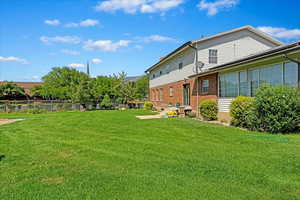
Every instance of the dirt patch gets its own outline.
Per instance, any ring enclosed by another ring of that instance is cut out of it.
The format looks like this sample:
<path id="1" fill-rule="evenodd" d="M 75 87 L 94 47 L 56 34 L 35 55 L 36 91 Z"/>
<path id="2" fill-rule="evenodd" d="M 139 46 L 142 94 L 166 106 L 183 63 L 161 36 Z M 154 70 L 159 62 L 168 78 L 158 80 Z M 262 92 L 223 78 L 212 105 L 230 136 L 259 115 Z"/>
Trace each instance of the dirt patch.
<path id="1" fill-rule="evenodd" d="M 62 184 L 64 182 L 64 178 L 62 177 L 56 177 L 54 178 L 44 178 L 40 181 L 43 183 L 52 184 Z"/>
<path id="2" fill-rule="evenodd" d="M 72 154 L 67 152 L 59 152 L 58 154 L 59 156 L 64 158 L 68 158 L 72 156 Z"/>
<path id="3" fill-rule="evenodd" d="M 0 119 L 0 126 L 5 124 L 9 124 L 17 121 L 24 120 L 22 119 Z"/>

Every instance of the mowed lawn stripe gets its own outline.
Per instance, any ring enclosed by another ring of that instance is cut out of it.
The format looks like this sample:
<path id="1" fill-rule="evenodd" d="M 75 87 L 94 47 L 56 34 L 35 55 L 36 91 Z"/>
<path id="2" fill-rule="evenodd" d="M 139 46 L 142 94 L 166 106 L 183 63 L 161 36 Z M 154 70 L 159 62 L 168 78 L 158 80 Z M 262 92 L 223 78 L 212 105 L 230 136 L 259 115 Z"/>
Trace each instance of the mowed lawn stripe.
<path id="1" fill-rule="evenodd" d="M 15 114 L 1 114 L 0 118 L 25 118 L 26 120 L 0 126 L 0 154 L 6 156 L 0 160 L 0 199 L 7 199 L 300 199 L 300 181 L 299 177 L 300 163 L 299 149 L 300 137 L 296 135 L 274 135 L 245 131 L 237 128 L 227 127 L 205 123 L 190 119 L 162 119 L 138 120 L 135 115 L 152 114 L 144 111 L 134 110 L 132 111 L 105 111 L 50 113 L 38 115 Z"/>

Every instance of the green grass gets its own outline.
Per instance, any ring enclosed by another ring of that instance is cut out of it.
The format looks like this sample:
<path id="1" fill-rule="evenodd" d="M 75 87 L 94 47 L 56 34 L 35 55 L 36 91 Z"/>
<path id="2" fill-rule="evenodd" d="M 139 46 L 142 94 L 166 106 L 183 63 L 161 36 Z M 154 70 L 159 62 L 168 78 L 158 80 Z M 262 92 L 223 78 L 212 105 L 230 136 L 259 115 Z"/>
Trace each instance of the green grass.
<path id="1" fill-rule="evenodd" d="M 134 115 L 148 114 L 142 111 L 93 111 L 89 112 L 52 113 L 36 115 L 18 114 L 0 114 L 0 118 L 25 118 L 26 120 L 6 125 L 0 127 L 0 155 L 6 156 L 0 160 L 0 199 L 114 199 L 171 199 L 231 199 L 284 199 L 289 200 L 300 199 L 300 135 L 273 135 L 244 131 L 236 128 L 219 126 L 188 119 L 167 119 L 137 120 Z"/>

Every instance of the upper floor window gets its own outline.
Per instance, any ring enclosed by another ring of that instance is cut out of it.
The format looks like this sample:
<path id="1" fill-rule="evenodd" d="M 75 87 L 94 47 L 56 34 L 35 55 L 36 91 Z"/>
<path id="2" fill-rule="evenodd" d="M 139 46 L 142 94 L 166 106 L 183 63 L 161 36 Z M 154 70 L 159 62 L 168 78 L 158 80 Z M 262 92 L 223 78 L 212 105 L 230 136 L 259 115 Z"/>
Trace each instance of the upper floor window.
<path id="1" fill-rule="evenodd" d="M 153 74 L 152 76 L 153 80 L 155 78 L 155 74 Z"/>
<path id="2" fill-rule="evenodd" d="M 201 86 L 201 93 L 208 93 L 209 91 L 209 80 L 202 80 L 201 83 L 202 83 Z"/>
<path id="3" fill-rule="evenodd" d="M 162 75 L 162 71 L 160 71 L 159 74 Z"/>
<path id="4" fill-rule="evenodd" d="M 183 67 L 183 63 L 181 63 L 183 62 L 179 63 L 178 67 L 180 71 Z"/>
<path id="5" fill-rule="evenodd" d="M 217 64 L 218 62 L 218 50 L 214 49 L 209 49 L 209 64 Z"/>

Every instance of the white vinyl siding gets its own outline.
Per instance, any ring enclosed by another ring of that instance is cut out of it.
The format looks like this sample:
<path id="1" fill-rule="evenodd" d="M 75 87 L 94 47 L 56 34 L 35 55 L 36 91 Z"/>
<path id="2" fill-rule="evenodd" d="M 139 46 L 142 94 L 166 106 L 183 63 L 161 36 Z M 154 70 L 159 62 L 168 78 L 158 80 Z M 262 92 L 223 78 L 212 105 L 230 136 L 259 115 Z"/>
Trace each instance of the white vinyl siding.
<path id="1" fill-rule="evenodd" d="M 275 45 L 251 32 L 245 30 L 237 32 L 231 34 L 205 41 L 197 43 L 198 53 L 198 60 L 204 63 L 203 69 L 205 70 L 220 64 L 226 63 L 245 56 L 256 53 L 275 47 Z M 170 59 L 162 63 L 159 67 L 154 70 L 150 72 L 150 88 L 156 87 L 183 80 L 196 73 L 195 66 L 195 50 L 189 48 Z M 217 50 L 217 64 L 209 63 L 209 50 Z M 162 70 L 162 74 L 158 73 Z"/>
<path id="2" fill-rule="evenodd" d="M 233 99 L 234 98 L 222 98 L 218 99 L 218 112 L 230 112 L 230 104 L 232 103 Z"/>

